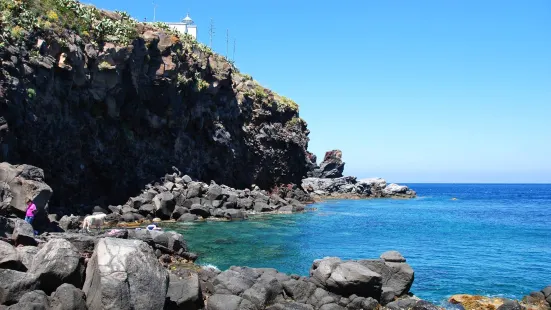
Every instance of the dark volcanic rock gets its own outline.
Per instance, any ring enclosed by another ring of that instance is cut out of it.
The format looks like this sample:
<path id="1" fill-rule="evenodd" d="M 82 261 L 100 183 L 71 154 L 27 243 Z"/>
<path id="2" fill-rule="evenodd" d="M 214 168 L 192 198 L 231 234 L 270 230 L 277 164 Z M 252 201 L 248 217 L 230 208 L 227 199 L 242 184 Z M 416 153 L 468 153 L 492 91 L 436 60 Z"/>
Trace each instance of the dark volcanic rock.
<path id="1" fill-rule="evenodd" d="M 0 240 L 0 268 L 4 269 L 8 269 L 19 270 L 21 267 L 21 263 L 19 255 L 15 248 L 10 244 L 6 242 Z"/>
<path id="2" fill-rule="evenodd" d="M 345 163 L 342 160 L 342 152 L 339 150 L 334 150 L 326 152 L 324 159 L 320 165 L 320 172 L 318 177 L 323 178 L 335 178 L 342 177 L 343 172 Z"/>
<path id="3" fill-rule="evenodd" d="M 168 273 L 161 265 L 153 253 L 151 247 L 139 240 L 129 240 L 110 238 L 102 238 L 97 244 L 92 257 L 88 263 L 86 274 L 86 279 L 83 290 L 86 295 L 86 302 L 90 310 L 108 309 L 163 309 L 169 280 Z"/>
<path id="4" fill-rule="evenodd" d="M 18 254 L 22 264 L 23 265 L 25 269 L 30 269 L 35 256 L 39 250 L 38 247 L 32 246 L 20 246 L 15 248 Z"/>
<path id="5" fill-rule="evenodd" d="M 209 217 L 211 215 L 209 211 L 206 207 L 202 206 L 199 204 L 195 204 L 191 206 L 190 213 L 205 218 Z"/>
<path id="6" fill-rule="evenodd" d="M 30 310 L 28 309 L 37 310 L 50 310 L 50 301 L 47 295 L 43 291 L 37 290 L 35 291 L 27 292 L 21 297 L 18 303 L 9 307 L 8 310 Z"/>
<path id="7" fill-rule="evenodd" d="M 418 301 L 418 300 L 410 298 L 404 298 L 406 299 L 402 299 L 388 303 L 386 306 L 389 310 L 397 310 L 410 309 L 416 305 Z"/>
<path id="8" fill-rule="evenodd" d="M 42 237 L 47 240 L 59 239 L 63 239 L 68 241 L 80 252 L 91 252 L 94 250 L 95 244 L 97 237 L 92 236 L 80 233 L 49 233 L 41 236 Z"/>
<path id="9" fill-rule="evenodd" d="M 358 180 L 354 177 L 341 177 L 337 178 L 309 178 L 303 179 L 301 185 L 303 189 L 315 197 L 358 198 L 412 198 L 416 196 L 415 192 L 406 186 L 402 186 L 395 184 L 391 184 L 387 185 L 386 181 L 382 179 L 368 179 Z"/>
<path id="10" fill-rule="evenodd" d="M 18 302 L 21 297 L 26 293 L 38 289 L 40 282 L 38 276 L 34 274 L 21 272 L 7 269 L 0 269 L 0 304 L 12 304 Z"/>
<path id="11" fill-rule="evenodd" d="M 48 293 L 55 291 L 57 287 L 64 283 L 70 283 L 77 287 L 82 287 L 84 268 L 80 260 L 80 255 L 75 247 L 69 241 L 62 239 L 52 239 L 45 244 L 37 253 L 34 257 L 33 262 L 29 271 L 39 276 L 41 284 L 41 289 Z"/>
<path id="12" fill-rule="evenodd" d="M 87 310 L 85 295 L 81 290 L 70 284 L 63 284 L 58 287 L 51 297 L 51 306 L 52 310 Z"/>
<path id="13" fill-rule="evenodd" d="M 364 297 L 372 297 L 376 299 L 380 298 L 382 290 L 382 276 L 368 268 L 356 262 L 349 261 L 343 263 L 340 259 L 328 258 L 321 261 L 318 265 L 314 264 L 311 273 L 316 280 L 330 291 L 345 296 L 349 296 L 353 294 Z"/>
<path id="14" fill-rule="evenodd" d="M 2 194 L 0 196 L 0 215 L 11 214 L 17 216 L 24 216 L 27 207 L 26 200 L 31 198 L 34 202 L 38 211 L 35 217 L 35 224 L 40 224 L 46 217 L 45 209 L 52 194 L 52 189 L 44 181 L 44 173 L 42 169 L 29 165 L 11 165 L 3 161 L 0 165 L 0 190 Z M 0 112 L 0 116 L 2 116 L 3 112 Z"/>
<path id="15" fill-rule="evenodd" d="M 277 303 L 266 308 L 266 310 L 314 310 L 314 308 L 310 305 L 302 303 L 292 302 L 287 301 L 285 302 Z"/>
<path id="16" fill-rule="evenodd" d="M 201 51 L 195 42 L 184 37 L 178 38 L 150 25 L 136 27 L 136 36 L 127 44 L 114 45 L 106 37 L 100 42 L 92 41 L 97 35 L 95 27 L 89 29 L 90 35 L 82 36 L 54 22 L 48 32 L 33 28 L 18 46 L 45 46 L 43 54 L 35 55 L 8 43 L 0 45 L 0 55 L 8 54 L 18 61 L 16 65 L 4 58 L 0 66 L 0 97 L 2 126 L 3 160 L 34 164 L 43 168 L 54 191 L 53 204 L 71 208 L 82 203 L 102 206 L 106 203 L 123 203 L 161 173 L 175 167 L 184 173 L 200 180 L 214 180 L 218 183 L 243 188 L 255 183 L 265 189 L 281 183 L 298 183 L 307 173 L 306 149 L 309 133 L 295 103 L 261 86 L 257 82 L 242 74 L 222 56 Z M 108 20 L 118 14 L 105 12 L 104 19 Z M 188 183 L 189 176 L 183 176 L 184 183 Z M 17 81 L 15 86 L 8 81 Z"/>
<path id="17" fill-rule="evenodd" d="M 197 273 L 188 270 L 183 276 L 177 276 L 173 274 L 170 274 L 170 280 L 167 293 L 167 300 L 165 304 L 165 310 L 187 309 L 191 310 L 202 309 L 203 305 L 203 301 L 202 296 L 199 278 Z"/>
<path id="18" fill-rule="evenodd" d="M 34 232 L 33 228 L 30 224 L 23 220 L 16 218 L 18 219 L 13 219 L 14 223 L 14 228 L 12 237 L 15 241 L 16 245 L 37 245 L 37 241 L 34 238 Z"/>
<path id="19" fill-rule="evenodd" d="M 74 230 L 78 230 L 80 227 L 80 221 L 81 221 L 80 217 L 72 215 L 70 216 L 64 215 L 59 221 L 59 225 L 62 230 L 67 231 Z"/>
<path id="20" fill-rule="evenodd" d="M 192 222 L 198 219 L 197 215 L 189 213 L 185 213 L 187 214 L 184 214 L 177 219 L 178 222 Z"/>
<path id="21" fill-rule="evenodd" d="M 394 296 L 401 296 L 408 293 L 414 280 L 414 273 L 412 268 L 404 262 L 400 263 L 381 260 L 361 260 L 357 262 L 383 276 L 382 279 L 383 291 L 389 292 L 392 291 Z"/>
<path id="22" fill-rule="evenodd" d="M 442 309 L 429 302 L 423 300 L 419 300 L 411 309 L 412 310 L 439 310 Z M 512 308 L 511 310 L 513 310 Z"/>
<path id="23" fill-rule="evenodd" d="M 238 296 L 225 294 L 213 294 L 209 299 L 207 305 L 207 310 L 256 310 L 257 308 L 249 301 Z"/>

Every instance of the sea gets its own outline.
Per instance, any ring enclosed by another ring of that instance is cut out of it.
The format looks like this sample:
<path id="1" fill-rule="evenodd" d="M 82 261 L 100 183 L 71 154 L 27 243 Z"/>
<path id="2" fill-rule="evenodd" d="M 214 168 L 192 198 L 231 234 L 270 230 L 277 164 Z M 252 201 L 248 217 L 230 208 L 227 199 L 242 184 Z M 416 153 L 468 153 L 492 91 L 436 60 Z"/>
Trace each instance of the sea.
<path id="1" fill-rule="evenodd" d="M 333 255 L 345 259 L 362 259 L 377 258 L 385 251 L 398 250 L 415 271 L 415 279 L 411 291 L 420 298 L 442 305 L 453 294 L 465 293 L 519 299 L 533 291 L 542 289 L 551 284 L 551 184 L 406 184 L 418 192 L 418 198 L 407 200 L 381 199 L 357 200 L 332 200 L 308 206 L 314 210 L 296 214 L 252 216 L 245 221 L 178 224 L 175 229 L 184 234 L 191 251 L 200 254 L 198 264 L 213 265 L 224 271 L 231 266 L 270 267 L 288 273 L 307 275 L 313 260 Z"/>

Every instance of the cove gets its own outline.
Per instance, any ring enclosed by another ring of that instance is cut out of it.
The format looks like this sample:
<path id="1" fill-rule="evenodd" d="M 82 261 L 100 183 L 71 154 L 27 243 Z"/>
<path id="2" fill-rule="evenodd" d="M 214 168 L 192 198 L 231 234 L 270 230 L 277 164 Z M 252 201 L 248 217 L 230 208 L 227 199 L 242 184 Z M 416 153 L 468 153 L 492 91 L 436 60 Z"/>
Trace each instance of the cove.
<path id="1" fill-rule="evenodd" d="M 452 294 L 462 293 L 500 296 L 519 299 L 531 291 L 550 284 L 551 274 L 551 230 L 549 214 L 551 207 L 551 185 L 519 184 L 407 184 L 418 192 L 419 198 L 408 200 L 376 199 L 368 200 L 333 200 L 313 205 L 317 210 L 299 214 L 251 216 L 247 221 L 178 224 L 172 228 L 184 234 L 191 250 L 200 255 L 199 264 L 212 264 L 223 270 L 231 266 L 268 267 L 275 268 L 282 272 L 306 275 L 314 259 L 330 256 L 338 256 L 344 259 L 375 258 L 386 250 L 399 250 L 416 272 L 412 292 L 422 298 L 439 304 Z"/>

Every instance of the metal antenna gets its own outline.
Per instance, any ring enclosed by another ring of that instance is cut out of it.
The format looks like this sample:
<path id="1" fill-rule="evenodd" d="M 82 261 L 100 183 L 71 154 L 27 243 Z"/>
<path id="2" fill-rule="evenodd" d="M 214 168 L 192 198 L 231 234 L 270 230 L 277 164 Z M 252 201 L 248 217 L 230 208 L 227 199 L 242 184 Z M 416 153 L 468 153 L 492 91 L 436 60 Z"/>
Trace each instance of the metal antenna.
<path id="1" fill-rule="evenodd" d="M 227 29 L 226 38 L 226 59 L 230 59 L 228 58 L 229 56 L 229 29 Z"/>
<path id="2" fill-rule="evenodd" d="M 210 47 L 212 50 L 212 41 L 215 33 L 214 22 L 212 18 L 211 17 L 210 24 L 209 34 L 210 38 Z"/>
<path id="3" fill-rule="evenodd" d="M 234 37 L 233 46 L 233 51 L 232 60 L 235 64 L 235 50 L 236 44 L 236 40 Z"/>
<path id="4" fill-rule="evenodd" d="M 154 11 L 153 18 L 154 23 L 156 20 L 156 11 L 157 5 L 154 1 L 152 4 L 153 4 Z"/>

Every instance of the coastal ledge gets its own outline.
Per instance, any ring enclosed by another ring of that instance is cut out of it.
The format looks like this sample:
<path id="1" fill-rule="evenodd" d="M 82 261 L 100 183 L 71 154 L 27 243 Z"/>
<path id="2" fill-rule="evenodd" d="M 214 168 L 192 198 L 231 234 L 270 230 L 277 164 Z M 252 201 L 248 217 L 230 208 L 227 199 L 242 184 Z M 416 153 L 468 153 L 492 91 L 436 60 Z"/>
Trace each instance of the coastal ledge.
<path id="1" fill-rule="evenodd" d="M 383 178 L 374 178 L 357 180 L 355 177 L 347 176 L 349 177 L 329 178 L 307 178 L 302 180 L 302 187 L 314 200 L 335 199 L 354 199 L 377 198 L 398 198 L 407 199 L 416 197 L 416 192 L 405 186 L 392 183 L 388 184 Z"/>
<path id="2" fill-rule="evenodd" d="M 303 190 L 307 192 L 314 201 L 319 201 L 329 199 L 355 199 L 378 198 L 392 198 L 407 199 L 416 197 L 416 192 L 406 186 L 395 184 L 387 184 L 386 180 L 379 178 L 358 179 L 352 176 L 343 176 L 345 163 L 342 159 L 342 150 L 332 150 L 325 153 L 324 159 L 318 167 L 316 160 L 316 156 L 310 153 L 308 158 L 310 162 L 309 176 L 301 181 L 301 186 Z"/>

